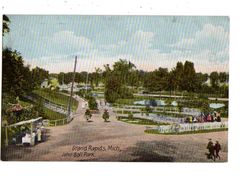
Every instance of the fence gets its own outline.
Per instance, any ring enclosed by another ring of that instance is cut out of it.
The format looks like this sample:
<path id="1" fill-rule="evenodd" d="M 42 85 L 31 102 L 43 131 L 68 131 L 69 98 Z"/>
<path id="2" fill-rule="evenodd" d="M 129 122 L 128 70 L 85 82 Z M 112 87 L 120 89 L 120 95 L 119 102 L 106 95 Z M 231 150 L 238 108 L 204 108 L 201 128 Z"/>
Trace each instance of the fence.
<path id="1" fill-rule="evenodd" d="M 184 132 L 197 131 L 206 130 L 223 129 L 227 129 L 228 127 L 228 122 L 208 122 L 204 123 L 200 123 L 184 124 L 176 124 L 161 126 L 160 125 L 157 129 L 159 133 L 177 133 Z"/>
<path id="2" fill-rule="evenodd" d="M 47 126 L 52 127 L 64 125 L 69 123 L 73 119 L 73 115 L 72 115 L 68 118 L 66 118 L 54 120 L 47 120 L 45 121 L 46 125 Z"/>
<path id="3" fill-rule="evenodd" d="M 43 99 L 44 102 L 44 106 L 47 108 L 59 113 L 63 114 L 67 114 L 67 110 L 65 105 L 59 104 L 59 105 L 50 101 L 50 100 L 43 98 L 45 97 L 35 95 L 33 94 L 35 97 L 31 96 L 26 96 L 24 97 L 34 102 L 37 102 L 37 98 L 39 98 Z"/>

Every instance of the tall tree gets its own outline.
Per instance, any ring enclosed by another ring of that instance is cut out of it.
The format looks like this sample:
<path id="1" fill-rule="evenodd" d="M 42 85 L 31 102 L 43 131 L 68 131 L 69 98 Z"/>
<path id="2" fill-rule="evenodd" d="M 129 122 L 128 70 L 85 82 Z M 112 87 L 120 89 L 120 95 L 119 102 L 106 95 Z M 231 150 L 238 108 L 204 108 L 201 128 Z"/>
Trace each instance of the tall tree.
<path id="1" fill-rule="evenodd" d="M 36 67 L 32 69 L 31 73 L 32 81 L 32 85 L 35 87 L 39 87 L 44 80 L 47 79 L 48 79 L 49 75 L 49 72 L 44 69 L 37 67 Z"/>
<path id="2" fill-rule="evenodd" d="M 10 21 L 8 17 L 5 15 L 3 15 L 3 20 L 2 33 L 3 37 L 4 35 L 4 34 L 9 32 L 10 30 L 9 25 Z"/>
<path id="3" fill-rule="evenodd" d="M 105 79 L 105 97 L 106 101 L 111 102 L 111 103 L 116 101 L 119 98 L 130 98 L 133 96 L 129 89 L 128 90 L 127 86 L 129 83 L 130 76 L 133 71 L 134 73 L 135 65 L 128 61 L 120 59 L 120 60 L 114 63 L 113 68 L 112 70 L 109 66 L 110 65 L 105 65 L 105 69 L 104 73 Z"/>
<path id="4" fill-rule="evenodd" d="M 229 78 L 229 74 L 228 74 L 225 72 L 220 72 L 219 75 L 219 80 L 221 83 L 228 82 Z"/>
<path id="5" fill-rule="evenodd" d="M 183 88 L 183 81 L 184 71 L 184 67 L 182 62 L 178 62 L 175 69 L 174 69 L 173 73 L 173 77 L 175 77 L 174 82 L 174 86 L 175 84 L 174 88 L 177 90 L 182 90 Z"/>
<path id="6" fill-rule="evenodd" d="M 15 51 L 12 51 L 12 50 L 8 48 L 3 50 L 2 67 L 4 68 L 2 72 L 2 91 L 14 96 L 20 96 L 25 93 L 31 90 L 32 89 L 32 85 L 30 85 L 31 76 L 29 68 L 30 67 L 24 66 L 24 62 L 22 57 L 19 52 Z"/>
<path id="7" fill-rule="evenodd" d="M 169 75 L 168 70 L 167 68 L 163 68 L 159 67 L 157 70 L 150 72 L 149 72 L 145 78 L 144 85 L 149 91 L 161 91 L 168 87 L 168 83 Z"/>
<path id="8" fill-rule="evenodd" d="M 192 92 L 195 91 L 195 87 L 196 87 L 195 83 L 196 79 L 196 72 L 194 67 L 194 63 L 190 62 L 191 61 L 186 61 L 184 65 L 183 78 L 183 90 L 192 91 Z"/>
<path id="9" fill-rule="evenodd" d="M 210 75 L 210 80 L 212 87 L 217 88 L 219 85 L 219 76 L 218 72 L 212 72 Z"/>

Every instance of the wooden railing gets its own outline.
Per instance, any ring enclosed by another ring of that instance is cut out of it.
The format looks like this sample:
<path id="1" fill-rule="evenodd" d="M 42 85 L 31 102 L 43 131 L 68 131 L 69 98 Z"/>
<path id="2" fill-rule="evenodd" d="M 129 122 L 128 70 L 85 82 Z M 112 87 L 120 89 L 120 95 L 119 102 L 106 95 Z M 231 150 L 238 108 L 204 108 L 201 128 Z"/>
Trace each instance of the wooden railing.
<path id="1" fill-rule="evenodd" d="M 71 122 L 73 118 L 73 115 L 71 115 L 68 119 L 67 117 L 65 118 L 54 120 L 44 120 L 47 126 L 52 127 L 59 126 L 67 124 Z"/>

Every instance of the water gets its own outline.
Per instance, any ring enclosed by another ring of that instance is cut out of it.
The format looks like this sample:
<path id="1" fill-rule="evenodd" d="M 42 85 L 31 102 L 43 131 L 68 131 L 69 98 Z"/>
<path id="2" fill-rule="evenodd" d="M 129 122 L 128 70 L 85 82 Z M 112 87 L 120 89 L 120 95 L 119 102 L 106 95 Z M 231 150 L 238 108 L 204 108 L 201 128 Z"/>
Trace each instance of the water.
<path id="1" fill-rule="evenodd" d="M 211 108 L 217 109 L 225 106 L 225 104 L 221 103 L 212 103 L 208 106 Z"/>

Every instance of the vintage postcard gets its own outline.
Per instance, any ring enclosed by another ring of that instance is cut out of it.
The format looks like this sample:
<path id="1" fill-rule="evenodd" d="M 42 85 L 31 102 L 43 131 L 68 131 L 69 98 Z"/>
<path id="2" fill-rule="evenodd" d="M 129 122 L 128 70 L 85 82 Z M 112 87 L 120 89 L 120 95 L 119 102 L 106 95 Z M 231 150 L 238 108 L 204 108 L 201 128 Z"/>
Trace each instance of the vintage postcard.
<path id="1" fill-rule="evenodd" d="M 2 15 L 3 22 L 2 71 L 1 138 L 1 160 L 6 161 L 104 161 L 137 162 L 228 162 L 228 134 L 229 118 L 228 114 L 229 68 L 229 17 L 221 16 L 133 16 L 37 15 L 10 15 Z"/>

